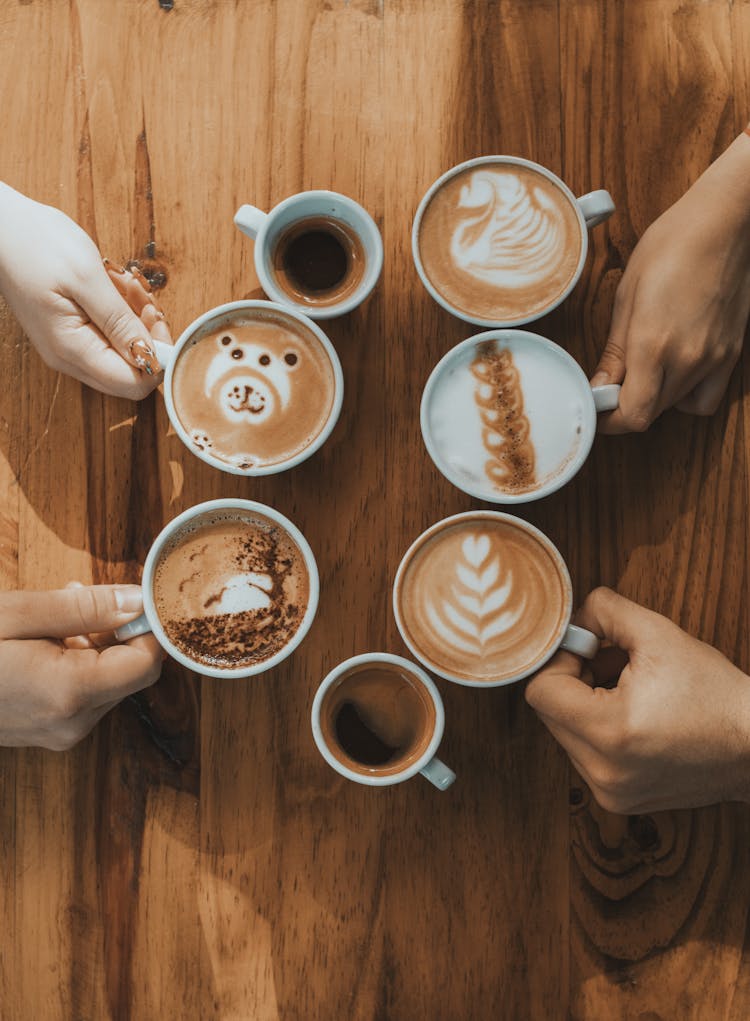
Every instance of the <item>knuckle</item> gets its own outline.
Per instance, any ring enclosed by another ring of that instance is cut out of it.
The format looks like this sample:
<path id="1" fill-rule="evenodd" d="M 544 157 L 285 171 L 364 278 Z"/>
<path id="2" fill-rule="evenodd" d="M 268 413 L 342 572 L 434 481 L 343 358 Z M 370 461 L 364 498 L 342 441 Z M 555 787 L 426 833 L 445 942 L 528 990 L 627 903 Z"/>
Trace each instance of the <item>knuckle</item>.
<path id="1" fill-rule="evenodd" d="M 104 318 L 102 329 L 107 338 L 115 342 L 123 343 L 140 336 L 140 331 L 133 325 L 134 315 L 128 308 L 114 308 Z"/>
<path id="2" fill-rule="evenodd" d="M 49 721 L 56 731 L 63 725 L 73 722 L 86 706 L 86 699 L 85 694 L 81 687 L 69 681 L 59 683 L 51 697 L 49 717 Z"/>
<path id="3" fill-rule="evenodd" d="M 632 432 L 641 433 L 646 431 L 652 422 L 652 416 L 648 410 L 641 408 L 637 408 L 631 411 L 622 411 L 622 417 L 625 424 Z"/>

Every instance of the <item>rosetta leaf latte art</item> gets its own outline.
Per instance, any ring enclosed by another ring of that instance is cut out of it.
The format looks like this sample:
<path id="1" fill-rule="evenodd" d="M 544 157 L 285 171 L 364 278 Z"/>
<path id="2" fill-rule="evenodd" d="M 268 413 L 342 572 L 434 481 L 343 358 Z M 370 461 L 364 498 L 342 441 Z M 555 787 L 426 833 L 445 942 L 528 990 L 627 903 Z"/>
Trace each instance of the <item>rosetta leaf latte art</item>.
<path id="1" fill-rule="evenodd" d="M 431 597 L 426 603 L 426 614 L 433 629 L 458 651 L 479 657 L 491 647 L 493 640 L 505 634 L 517 624 L 525 610 L 525 599 L 512 609 L 507 607 L 514 590 L 512 570 L 503 571 L 499 552 L 493 552 L 489 536 L 468 534 L 461 543 L 461 559 L 455 563 L 455 578 L 450 587 L 450 597 Z"/>

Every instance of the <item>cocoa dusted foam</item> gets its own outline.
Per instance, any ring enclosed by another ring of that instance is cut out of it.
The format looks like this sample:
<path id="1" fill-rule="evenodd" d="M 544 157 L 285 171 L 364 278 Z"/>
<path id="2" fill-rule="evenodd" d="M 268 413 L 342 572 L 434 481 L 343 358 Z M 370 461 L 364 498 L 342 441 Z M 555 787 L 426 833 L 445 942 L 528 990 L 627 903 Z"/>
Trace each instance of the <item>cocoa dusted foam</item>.
<path id="1" fill-rule="evenodd" d="M 504 161 L 489 161 L 453 175 L 433 195 L 422 214 L 418 235 L 419 253 L 424 270 L 432 285 L 453 307 L 467 315 L 491 321 L 511 322 L 542 314 L 559 299 L 575 276 L 583 247 L 578 213 L 566 194 L 550 179 L 532 168 Z"/>
<path id="2" fill-rule="evenodd" d="M 273 271 L 278 287 L 295 302 L 313 307 L 323 307 L 337 304 L 352 295 L 363 281 L 365 270 L 365 256 L 362 242 L 354 230 L 342 221 L 332 217 L 316 216 L 298 221 L 281 233 L 275 245 L 272 258 Z"/>
<path id="3" fill-rule="evenodd" d="M 325 428 L 334 405 L 335 375 L 329 356 L 316 335 L 297 320 L 276 309 L 249 310 L 201 332 L 183 349 L 175 366 L 172 391 L 178 417 L 196 450 L 207 452 L 230 465 L 244 469 L 271 466 L 290 460 L 311 445 Z"/>
<path id="4" fill-rule="evenodd" d="M 231 669 L 255 665 L 271 658 L 291 641 L 303 621 L 309 600 L 309 576 L 304 556 L 292 537 L 277 523 L 259 514 L 218 512 L 192 522 L 165 546 L 154 573 L 153 598 L 160 622 L 171 642 L 192 660 L 208 666 Z"/>
<path id="5" fill-rule="evenodd" d="M 435 706 L 428 690 L 417 676 L 399 666 L 381 662 L 359 665 L 341 675 L 326 693 L 321 708 L 321 729 L 328 747 L 344 766 L 352 770 L 370 775 L 392 775 L 402 771 L 424 754 L 434 733 L 436 718 Z"/>
<path id="6" fill-rule="evenodd" d="M 569 595 L 557 558 L 538 538 L 506 519 L 477 516 L 449 522 L 417 542 L 401 572 L 396 598 L 403 629 L 423 660 L 438 671 L 471 682 L 502 681 L 527 672 L 544 661 L 558 640 L 567 618 Z"/>

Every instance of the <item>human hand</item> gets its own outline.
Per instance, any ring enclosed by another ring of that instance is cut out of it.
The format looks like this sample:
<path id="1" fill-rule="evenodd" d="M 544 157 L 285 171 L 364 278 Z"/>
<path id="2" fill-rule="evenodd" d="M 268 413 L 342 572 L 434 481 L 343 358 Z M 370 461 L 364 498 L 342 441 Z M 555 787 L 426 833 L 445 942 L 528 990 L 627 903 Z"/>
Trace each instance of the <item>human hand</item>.
<path id="1" fill-rule="evenodd" d="M 125 271 L 109 273 L 93 240 L 63 212 L 34 201 L 0 183 L 0 288 L 22 327 L 47 364 L 105 393 L 136 399 L 144 398 L 162 379 L 161 373 L 151 338 L 171 343 L 170 332 L 143 276 L 137 279 Z"/>
<path id="2" fill-rule="evenodd" d="M 606 810 L 630 814 L 750 798 L 750 679 L 715 649 L 691 637 L 667 619 L 603 587 L 590 593 L 575 621 L 613 644 L 588 665 L 570 653 L 560 651 L 527 685 L 525 698 L 563 747 L 600 805 Z M 616 687 L 595 686 L 616 681 Z"/>
<path id="3" fill-rule="evenodd" d="M 134 585 L 106 585 L 85 587 L 77 584 L 62 590 L 43 592 L 0 592 L 0 746 L 38 746 L 55 750 L 67 750 L 83 738 L 112 707 L 129 695 L 155 682 L 159 676 L 164 656 L 155 638 L 149 634 L 123 644 L 115 643 L 111 632 L 142 612 L 141 588 Z"/>
<path id="4" fill-rule="evenodd" d="M 674 406 L 690 414 L 709 415 L 717 409 L 740 354 L 750 309 L 750 137 L 743 133 L 708 169 L 700 179 L 647 229 L 634 250 L 617 290 L 608 341 L 591 384 L 623 383 L 618 409 L 600 417 L 600 431 L 614 433 L 645 430 L 665 409 Z"/>

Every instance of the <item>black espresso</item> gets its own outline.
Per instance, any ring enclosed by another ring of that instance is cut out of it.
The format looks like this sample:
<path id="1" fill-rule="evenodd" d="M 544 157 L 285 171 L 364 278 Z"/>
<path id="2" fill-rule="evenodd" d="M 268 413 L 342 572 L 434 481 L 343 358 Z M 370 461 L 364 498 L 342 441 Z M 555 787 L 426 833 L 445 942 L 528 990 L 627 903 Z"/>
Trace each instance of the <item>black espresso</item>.
<path id="1" fill-rule="evenodd" d="M 280 234 L 272 260 L 275 280 L 280 289 L 295 302 L 312 306 L 324 306 L 339 303 L 355 292 L 364 278 L 365 262 L 363 246 L 357 234 L 341 220 L 325 217 L 312 217 L 297 222 Z"/>

